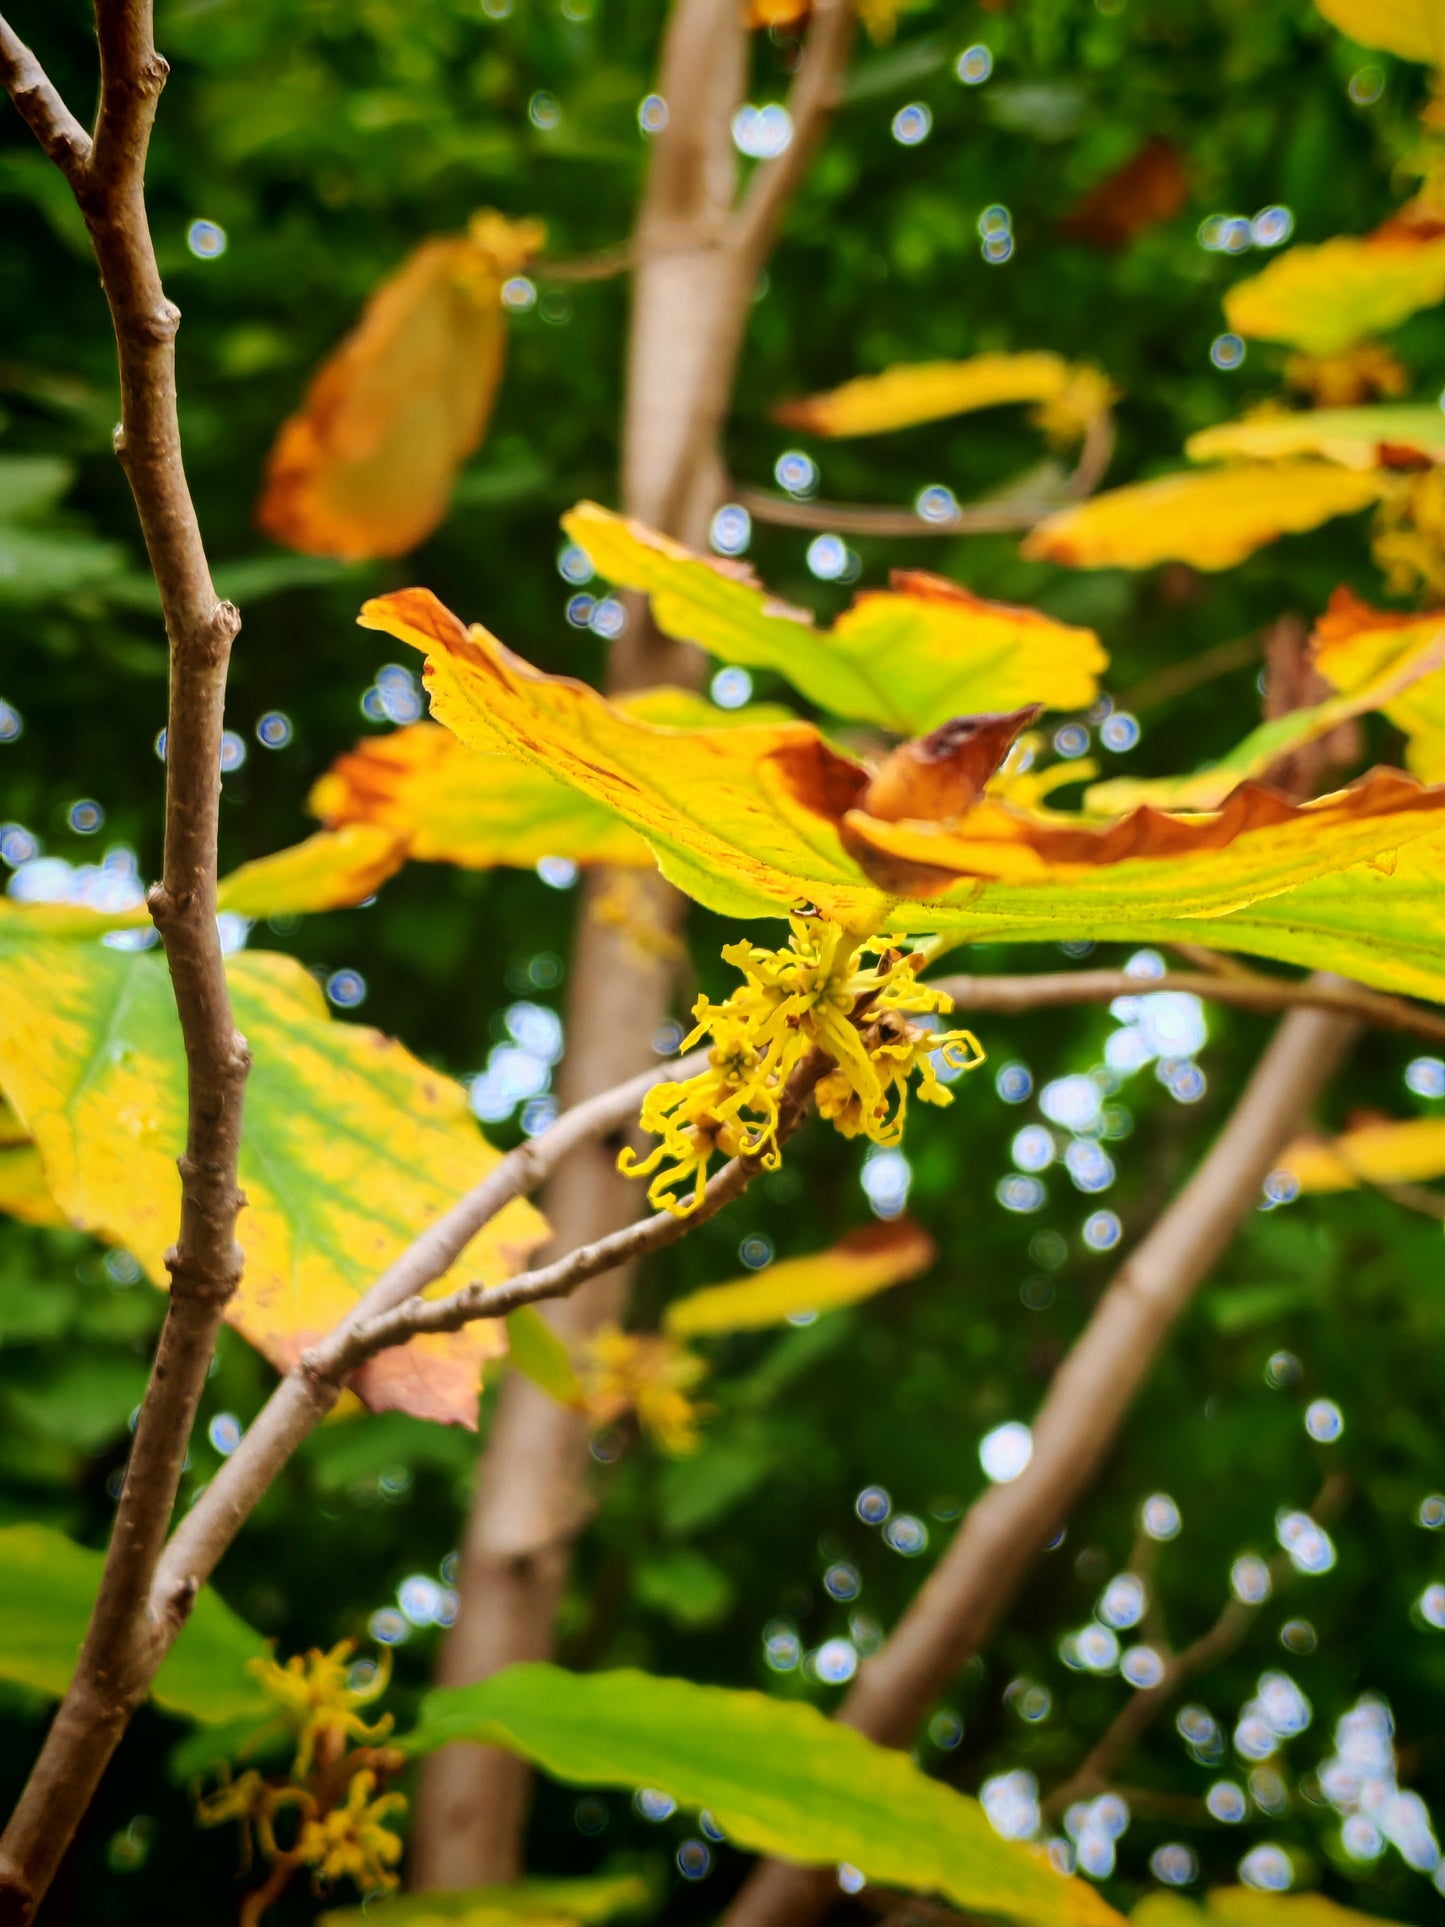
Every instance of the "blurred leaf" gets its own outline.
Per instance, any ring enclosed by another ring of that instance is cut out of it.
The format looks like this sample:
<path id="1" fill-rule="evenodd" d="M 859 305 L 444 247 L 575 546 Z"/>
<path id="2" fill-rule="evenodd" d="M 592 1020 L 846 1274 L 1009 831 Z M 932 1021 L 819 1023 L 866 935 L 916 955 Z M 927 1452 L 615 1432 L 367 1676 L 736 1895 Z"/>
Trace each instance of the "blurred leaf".
<path id="1" fill-rule="evenodd" d="M 827 1720 L 814 1706 L 626 1671 L 577 1676 L 552 1666 L 524 1663 L 471 1687 L 435 1690 L 423 1700 L 418 1727 L 399 1743 L 417 1754 L 460 1740 L 503 1746 L 571 1784 L 659 1788 L 688 1808 L 705 1807 L 735 1846 L 807 1864 L 851 1863 L 878 1884 L 941 1894 L 959 1906 L 1039 1927 L 1100 1927 L 1119 1918 L 1092 1887 L 1054 1872 L 1040 1851 L 998 1837 L 976 1802 L 924 1776 L 905 1754 L 875 1746 L 854 1730 Z"/>
<path id="2" fill-rule="evenodd" d="M 406 847 L 389 829 L 361 821 L 318 832 L 299 844 L 243 865 L 219 881 L 218 909 L 253 919 L 351 906 L 372 895 L 405 861 Z"/>
<path id="3" fill-rule="evenodd" d="M 868 436 L 1006 404 L 1059 402 L 1073 393 L 1093 404 L 1093 413 L 1109 398 L 1108 385 L 1093 368 L 1076 368 L 1057 353 L 1037 351 L 981 354 L 966 360 L 899 364 L 873 376 L 857 377 L 826 393 L 777 405 L 772 411 L 774 419 L 786 425 L 830 438 Z"/>
<path id="4" fill-rule="evenodd" d="M 829 632 L 816 630 L 809 615 L 777 601 L 740 565 L 703 558 L 650 529 L 584 502 L 563 518 L 567 531 L 608 579 L 650 595 L 653 617 L 665 634 L 696 643 L 725 661 L 777 670 L 820 707 L 910 735 L 931 729 L 952 716 L 1012 708 L 1039 695 L 1054 709 L 1076 708 L 1092 702 L 1106 658 L 1092 631 L 1063 625 L 1036 611 L 983 601 L 945 579 L 915 571 L 895 572 L 892 592 L 862 591 Z"/>
<path id="5" fill-rule="evenodd" d="M 247 1264 L 227 1319 L 283 1371 L 340 1318 L 410 1240 L 476 1182 L 497 1159 L 469 1115 L 465 1092 L 374 1031 L 330 1021 L 320 989 L 297 961 L 276 954 L 244 953 L 229 960 L 228 975 L 237 1022 L 253 1053 L 240 1177 L 248 1201 L 237 1231 Z M 169 980 L 161 957 L 40 935 L 28 913 L 14 910 L 0 919 L 0 1084 L 39 1146 L 50 1186 L 71 1220 L 129 1249 L 156 1283 L 166 1282 L 165 1253 L 175 1236 L 180 1182 L 174 1161 L 184 1142 L 184 1058 Z M 484 1323 L 385 1353 L 362 1369 L 354 1381 L 371 1406 L 473 1424 L 481 1361 L 499 1350 L 498 1335 Z M 474 1240 L 451 1277 L 506 1277 L 541 1240 L 545 1227 L 530 1206 L 517 1200 Z"/>
<path id="6" fill-rule="evenodd" d="M 101 1577 L 104 1556 L 77 1545 L 51 1528 L 35 1525 L 0 1527 L 0 1568 L 6 1576 L 0 1590 L 0 1677 L 58 1698 L 68 1684 Z M 176 1644 L 155 1678 L 150 1695 L 165 1710 L 206 1723 L 230 1721 L 255 1713 L 258 1721 L 265 1717 L 267 1702 L 245 1668 L 250 1659 L 267 1657 L 267 1645 L 208 1588 L 201 1592 Z"/>
<path id="7" fill-rule="evenodd" d="M 694 1630 L 718 1623 L 729 1613 L 736 1599 L 736 1588 L 726 1573 L 708 1557 L 692 1549 L 678 1549 L 653 1555 L 640 1565 L 633 1576 L 633 1593 L 641 1605 L 659 1613 L 679 1627 Z"/>
<path id="8" fill-rule="evenodd" d="M 1339 1191 L 1365 1183 L 1387 1185 L 1422 1182 L 1445 1175 L 1445 1116 L 1404 1120 L 1370 1119 L 1330 1139 L 1306 1137 L 1295 1140 L 1279 1158 L 1280 1167 L 1294 1176 L 1302 1192 Z"/>
<path id="9" fill-rule="evenodd" d="M 1403 59 L 1445 67 L 1445 4 L 1440 0 L 1315 0 L 1321 13 L 1344 33 L 1363 46 L 1380 49 Z"/>
<path id="10" fill-rule="evenodd" d="M 1106 250 L 1120 250 L 1150 228 L 1179 214 L 1189 198 L 1189 180 L 1177 148 L 1170 141 L 1154 135 L 1128 161 L 1103 178 L 1073 207 L 1060 224 L 1060 234 Z"/>
<path id="11" fill-rule="evenodd" d="M 1208 572 L 1229 569 L 1281 535 L 1312 529 L 1335 516 L 1364 509 L 1379 500 L 1386 484 L 1373 474 L 1360 474 L 1321 462 L 1285 461 L 1225 467 L 1200 473 L 1185 472 L 1109 491 L 1047 517 L 1023 540 L 1022 555 L 1075 568 L 1147 568 L 1167 560 L 1181 560 Z"/>
<path id="12" fill-rule="evenodd" d="M 1293 709 L 1260 725 L 1225 757 L 1187 777 L 1151 779 L 1123 778 L 1092 786 L 1085 794 L 1086 808 L 1102 813 L 1121 813 L 1144 804 L 1171 810 L 1207 810 L 1219 807 L 1242 782 L 1264 778 L 1275 764 L 1298 749 L 1329 734 L 1343 722 L 1378 708 L 1390 713 L 1395 702 L 1424 679 L 1445 688 L 1445 614 L 1428 621 L 1406 622 L 1371 639 L 1390 646 L 1372 651 L 1372 676 L 1356 682 L 1347 693 L 1308 707 Z"/>
<path id="13" fill-rule="evenodd" d="M 124 571 L 127 555 L 119 545 L 82 534 L 49 529 L 43 530 L 0 523 L 0 601 L 40 601 L 98 585 Z"/>
<path id="14" fill-rule="evenodd" d="M 0 523 L 26 520 L 54 508 L 69 489 L 74 475 L 73 465 L 60 458 L 40 455 L 24 456 L 0 455 Z"/>
<path id="15" fill-rule="evenodd" d="M 460 465 L 481 443 L 501 373 L 506 331 L 501 288 L 543 241 L 540 226 L 488 213 L 476 216 L 466 237 L 429 239 L 374 293 L 358 325 L 313 379 L 303 409 L 285 424 L 270 458 L 265 489 L 256 511 L 260 527 L 287 546 L 312 554 L 351 560 L 404 554 L 431 533 L 444 516 Z"/>
<path id="16" fill-rule="evenodd" d="M 579 1923 L 587 1927 L 647 1908 L 652 1897 L 648 1882 L 637 1874 L 602 1874 L 588 1878 L 568 1880 L 524 1880 L 512 1886 L 496 1886 L 457 1892 L 435 1892 L 370 1898 L 364 1907 L 329 1910 L 318 1917 L 317 1927 L 410 1927 L 503 1927 L 520 1919 L 548 1927 L 555 1922 Z"/>
<path id="17" fill-rule="evenodd" d="M 1076 82 L 1065 79 L 1030 82 L 1006 82 L 990 86 L 984 98 L 984 108 L 991 122 L 1008 133 L 1049 144 L 1070 139 L 1078 132 L 1087 115 L 1089 103 L 1086 93 Z"/>
<path id="18" fill-rule="evenodd" d="M 1311 659 L 1320 676 L 1347 695 L 1373 684 L 1384 666 L 1410 652 L 1417 640 L 1425 641 L 1438 632 L 1439 613 L 1416 616 L 1375 610 L 1344 588 L 1337 589 L 1311 637 Z M 1445 781 L 1445 674 L 1436 674 L 1414 684 L 1382 705 L 1386 715 L 1407 737 L 1405 765 L 1425 782 Z"/>
<path id="19" fill-rule="evenodd" d="M 1185 444 L 1185 453 L 1195 461 L 1238 458 L 1273 460 L 1314 454 L 1352 469 L 1371 470 L 1409 459 L 1425 462 L 1445 461 L 1445 415 L 1438 406 L 1411 405 L 1261 412 L 1193 434 Z"/>
<path id="20" fill-rule="evenodd" d="M 679 1338 L 767 1327 L 786 1322 L 794 1313 L 823 1311 L 860 1300 L 926 1271 L 937 1257 L 934 1242 L 922 1228 L 905 1218 L 856 1230 L 828 1250 L 800 1258 L 772 1262 L 760 1272 L 694 1292 L 669 1304 L 663 1316 L 664 1329 Z"/>
<path id="21" fill-rule="evenodd" d="M 1436 223 L 1393 223 L 1370 237 L 1337 237 L 1315 246 L 1296 246 L 1269 263 L 1259 274 L 1234 284 L 1223 298 L 1228 326 L 1246 337 L 1282 342 L 1314 355 L 1330 355 L 1394 327 L 1421 309 L 1435 307 L 1445 296 L 1445 235 Z"/>
<path id="22" fill-rule="evenodd" d="M 523 1305 L 506 1317 L 509 1362 L 557 1403 L 574 1410 L 586 1410 L 586 1400 L 576 1375 L 567 1346 L 535 1305 Z"/>
<path id="23" fill-rule="evenodd" d="M 37 1362 L 25 1378 L 9 1386 L 4 1399 L 10 1417 L 38 1435 L 59 1439 L 79 1455 L 90 1455 L 125 1435 L 130 1416 L 138 1406 L 145 1391 L 148 1373 L 144 1362 L 136 1357 L 82 1352 L 72 1356 L 53 1356 Z"/>
<path id="24" fill-rule="evenodd" d="M 54 1226 L 70 1223 L 50 1193 L 38 1152 L 10 1106 L 0 1098 L 0 1212 L 31 1224 Z"/>

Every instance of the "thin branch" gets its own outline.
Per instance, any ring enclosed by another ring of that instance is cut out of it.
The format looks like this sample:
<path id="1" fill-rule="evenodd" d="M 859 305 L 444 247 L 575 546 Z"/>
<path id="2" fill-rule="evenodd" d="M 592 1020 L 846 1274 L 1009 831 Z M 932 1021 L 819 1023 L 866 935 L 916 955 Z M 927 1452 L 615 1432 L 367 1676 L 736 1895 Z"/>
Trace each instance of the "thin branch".
<path id="1" fill-rule="evenodd" d="M 32 52 L 0 16 L 0 87 L 9 97 L 41 147 L 68 180 L 77 181 L 90 161 L 92 145 L 90 136 L 71 113 Z"/>
<path id="2" fill-rule="evenodd" d="M 642 1099 L 655 1084 L 687 1078 L 706 1058 L 699 1051 L 649 1071 L 569 1109 L 544 1132 L 508 1153 L 471 1192 L 426 1230 L 375 1283 L 350 1313 L 284 1377 L 230 1456 L 176 1528 L 155 1573 L 151 1598 L 153 1615 L 167 1619 L 204 1584 L 252 1510 L 305 1437 L 334 1405 L 350 1366 L 343 1361 L 357 1333 L 416 1297 L 451 1268 L 474 1237 L 514 1198 L 532 1194 L 580 1145 L 611 1135 L 635 1120 Z"/>
<path id="3" fill-rule="evenodd" d="M 1056 1822 L 1076 1800 L 1092 1797 L 1112 1783 L 1120 1763 L 1170 1701 L 1189 1680 L 1207 1671 L 1234 1652 L 1247 1636 L 1263 1604 L 1288 1580 L 1294 1570 L 1287 1552 L 1280 1551 L 1268 1563 L 1270 1587 L 1256 1603 L 1230 1596 L 1211 1628 L 1177 1653 L 1164 1652 L 1164 1674 L 1156 1685 L 1133 1694 L 1074 1773 L 1042 1801 L 1041 1811 L 1046 1822 Z M 1338 1514 L 1350 1489 L 1347 1476 L 1337 1473 L 1328 1478 L 1308 1510 L 1317 1523 L 1326 1525 Z"/>
<path id="4" fill-rule="evenodd" d="M 1032 1427 L 1033 1458 L 1017 1480 L 991 1487 L 971 1506 L 950 1546 L 882 1649 L 864 1662 L 839 1716 L 882 1744 L 904 1747 L 959 1667 L 987 1636 L 1031 1565 L 1100 1469 L 1130 1404 L 1178 1317 L 1255 1204 L 1264 1180 L 1356 1033 L 1351 1021 L 1326 1012 L 1297 1010 L 1285 1018 L 1224 1128 L 1197 1171 L 1115 1276 L 1055 1378 Z M 752 1874 L 726 1917 L 727 1927 L 804 1927 L 824 1912 L 837 1890 L 829 1873 L 769 1863 Z"/>
<path id="5" fill-rule="evenodd" d="M 760 263 L 770 247 L 783 211 L 802 181 L 831 116 L 841 98 L 842 80 L 857 24 L 856 0 L 814 0 L 801 60 L 785 102 L 792 132 L 784 151 L 757 166 L 732 220 L 742 254 Z"/>
<path id="6" fill-rule="evenodd" d="M 143 182 L 149 137 L 167 67 L 153 45 L 151 0 L 96 0 L 102 92 L 94 142 L 86 141 L 35 63 L 6 27 L 0 33 L 4 78 L 25 118 L 67 177 L 88 228 L 116 333 L 121 396 L 116 451 L 131 488 L 162 605 L 170 648 L 164 864 L 149 904 L 165 948 L 187 1057 L 188 1108 L 179 1236 L 167 1258 L 171 1295 L 123 1486 L 99 1592 L 75 1674 L 0 1845 L 0 1920 L 27 1921 L 40 1902 L 104 1769 L 176 1628 L 150 1621 L 146 1600 L 173 1509 L 189 1437 L 224 1308 L 239 1279 L 242 1259 L 235 1241 L 242 1103 L 249 1056 L 233 1024 L 216 921 L 216 850 L 225 674 L 240 616 L 216 596 L 183 466 L 175 394 L 174 341 L 180 318 L 161 285 L 146 214 Z"/>
<path id="7" fill-rule="evenodd" d="M 925 517 L 916 510 L 797 499 L 748 486 L 735 486 L 731 497 L 759 522 L 844 534 L 889 537 L 927 537 L 1028 531 L 1072 501 L 1090 494 L 1108 465 L 1114 441 L 1112 419 L 1105 410 L 1089 425 L 1076 468 L 1059 484 L 1057 493 L 1049 496 L 1005 495 L 996 499 L 967 505 L 942 518 Z"/>
<path id="8" fill-rule="evenodd" d="M 1171 971 L 1157 978 L 1139 978 L 1122 971 L 1096 970 L 1011 976 L 956 975 L 929 980 L 932 985 L 950 995 L 958 1012 L 1013 1014 L 1041 1009 L 1113 1002 L 1118 997 L 1154 995 L 1162 991 L 1183 991 L 1210 1001 L 1262 1014 L 1307 1009 L 1329 1011 L 1384 1029 L 1411 1034 L 1437 1043 L 1445 1042 L 1445 1017 L 1401 999 L 1338 979 L 1278 979 L 1244 969 L 1222 974 Z"/>

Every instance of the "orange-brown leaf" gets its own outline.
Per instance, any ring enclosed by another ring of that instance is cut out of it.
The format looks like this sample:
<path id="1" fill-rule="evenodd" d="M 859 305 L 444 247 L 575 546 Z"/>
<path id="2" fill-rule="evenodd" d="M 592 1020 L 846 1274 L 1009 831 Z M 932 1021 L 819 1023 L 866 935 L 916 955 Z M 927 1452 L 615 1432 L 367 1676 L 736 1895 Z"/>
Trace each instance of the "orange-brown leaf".
<path id="1" fill-rule="evenodd" d="M 430 534 L 444 516 L 458 468 L 482 441 L 502 367 L 506 333 L 501 286 L 542 242 L 542 231 L 534 222 L 510 223 L 491 213 L 476 216 L 466 236 L 429 239 L 372 295 L 358 325 L 314 377 L 302 409 L 285 423 L 271 454 L 256 518 L 260 527 L 285 545 L 310 554 L 356 559 L 404 554 Z"/>
<path id="2" fill-rule="evenodd" d="M 1096 184 L 1060 223 L 1060 233 L 1104 250 L 1120 250 L 1149 228 L 1178 214 L 1188 199 L 1189 181 L 1177 149 L 1167 140 L 1157 136 L 1150 139 L 1130 160 Z"/>

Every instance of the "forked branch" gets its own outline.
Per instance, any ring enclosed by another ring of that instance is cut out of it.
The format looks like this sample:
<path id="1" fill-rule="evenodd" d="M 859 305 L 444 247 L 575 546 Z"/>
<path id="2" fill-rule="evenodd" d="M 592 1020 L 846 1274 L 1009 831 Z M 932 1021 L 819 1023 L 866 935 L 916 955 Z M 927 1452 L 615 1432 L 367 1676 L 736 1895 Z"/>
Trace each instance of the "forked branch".
<path id="1" fill-rule="evenodd" d="M 170 665 L 163 876 L 149 900 L 169 966 L 187 1059 L 188 1112 L 178 1240 L 167 1256 L 171 1297 L 119 1501 L 99 1594 L 74 1677 L 0 1846 L 0 1921 L 28 1921 L 43 1896 L 101 1775 L 175 1628 L 153 1622 L 147 1606 L 150 1584 L 167 1533 L 194 1417 L 224 1308 L 239 1279 L 237 1172 L 248 1053 L 233 1024 L 215 915 L 221 744 L 226 671 L 240 616 L 216 596 L 183 466 L 175 393 L 174 340 L 180 317 L 161 285 L 145 209 L 144 180 L 149 136 L 167 67 L 154 45 L 151 0 L 96 0 L 101 92 L 94 139 L 85 134 L 14 29 L 0 19 L 0 79 L 37 139 L 68 180 L 89 232 L 116 333 L 121 405 L 115 448 L 131 488 L 167 625 Z"/>

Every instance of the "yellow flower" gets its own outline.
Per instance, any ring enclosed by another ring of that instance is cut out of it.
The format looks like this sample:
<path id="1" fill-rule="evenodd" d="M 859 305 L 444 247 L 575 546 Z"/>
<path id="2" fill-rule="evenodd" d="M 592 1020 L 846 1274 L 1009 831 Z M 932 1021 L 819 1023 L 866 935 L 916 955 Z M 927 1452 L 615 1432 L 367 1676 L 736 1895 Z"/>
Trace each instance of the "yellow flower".
<path id="1" fill-rule="evenodd" d="M 1383 501 L 1377 515 L 1372 546 L 1373 557 L 1384 573 L 1390 594 L 1407 595 L 1421 590 L 1437 598 L 1445 596 L 1445 473 L 1433 467 L 1404 478 L 1397 490 Z"/>
<path id="2" fill-rule="evenodd" d="M 605 1424 L 631 1409 L 642 1426 L 668 1451 L 679 1455 L 694 1451 L 698 1442 L 698 1421 L 701 1411 L 688 1394 L 706 1372 L 705 1362 L 665 1335 L 629 1334 L 612 1325 L 599 1331 L 591 1343 L 591 1366 L 587 1376 L 588 1406 L 594 1420 Z"/>
<path id="3" fill-rule="evenodd" d="M 1322 355 L 1291 353 L 1285 361 L 1283 373 L 1287 386 L 1309 394 L 1316 406 L 1324 408 L 1346 407 L 1369 401 L 1375 397 L 1396 397 L 1406 393 L 1411 382 L 1407 372 L 1390 350 L 1375 342 L 1364 342 L 1337 353 Z"/>
<path id="4" fill-rule="evenodd" d="M 248 1858 L 253 1835 L 264 1858 L 273 1863 L 283 1856 L 274 1836 L 275 1815 L 287 1805 L 310 1811 L 315 1806 L 310 1794 L 300 1787 L 278 1786 L 264 1780 L 259 1772 L 250 1768 L 233 1781 L 226 1767 L 220 1785 L 210 1793 L 196 1796 L 196 1816 L 199 1825 L 210 1827 L 234 1820 L 241 1824 L 245 1851 Z"/>
<path id="5" fill-rule="evenodd" d="M 779 1106 L 790 1076 L 815 1048 L 827 1054 L 836 1066 L 818 1086 L 819 1110 L 847 1135 L 864 1134 L 882 1143 L 896 1143 L 902 1124 L 909 1075 L 920 1070 L 919 1096 L 940 1105 L 952 1100 L 935 1073 L 933 1052 L 960 1070 L 982 1061 L 983 1052 L 968 1031 L 933 1033 L 908 1018 L 952 1009 L 948 997 L 917 980 L 915 959 L 883 939 L 858 940 L 827 920 L 793 917 L 788 946 L 773 951 L 745 940 L 724 947 L 722 957 L 741 971 L 746 982 L 720 1005 L 702 996 L 693 1009 L 697 1025 L 683 1049 L 710 1035 L 709 1068 L 683 1083 L 656 1086 L 642 1103 L 641 1125 L 660 1140 L 643 1160 L 625 1148 L 618 1163 L 624 1174 L 651 1177 L 649 1203 L 684 1217 L 703 1200 L 711 1154 L 754 1157 L 768 1170 L 780 1162 Z M 676 1195 L 691 1180 L 691 1194 Z"/>
<path id="6" fill-rule="evenodd" d="M 364 1892 L 397 1886 L 399 1878 L 394 1869 L 402 1854 L 402 1840 L 381 1823 L 391 1814 L 406 1809 L 405 1796 L 390 1792 L 372 1800 L 377 1782 L 375 1773 L 363 1769 L 352 1778 L 345 1804 L 303 1822 L 295 1849 L 298 1860 L 313 1868 L 317 1881 L 326 1885 L 347 1876 Z"/>
<path id="7" fill-rule="evenodd" d="M 269 1697 L 279 1706 L 281 1718 L 297 1733 L 298 1746 L 291 1774 L 299 1780 L 310 1770 L 319 1743 L 325 1743 L 325 1751 L 337 1751 L 347 1738 L 371 1743 L 391 1732 L 392 1716 L 386 1714 L 369 1726 L 357 1710 L 381 1695 L 389 1682 L 391 1654 L 387 1651 L 373 1676 L 362 1685 L 351 1684 L 350 1663 L 356 1642 L 344 1640 L 325 1653 L 315 1648 L 305 1655 L 294 1655 L 282 1665 L 273 1659 L 256 1659 L 247 1663 Z"/>

